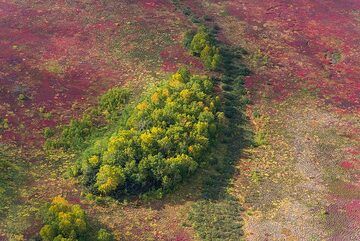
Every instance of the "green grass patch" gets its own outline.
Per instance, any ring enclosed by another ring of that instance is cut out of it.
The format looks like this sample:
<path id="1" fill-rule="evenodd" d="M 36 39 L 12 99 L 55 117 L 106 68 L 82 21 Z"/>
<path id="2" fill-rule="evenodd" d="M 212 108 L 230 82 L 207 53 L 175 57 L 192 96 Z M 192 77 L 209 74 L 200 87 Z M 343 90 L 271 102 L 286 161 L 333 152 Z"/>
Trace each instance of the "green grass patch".
<path id="1" fill-rule="evenodd" d="M 18 152 L 13 148 L 7 147 L 1 144 L 0 145 L 0 174 L 1 172 L 0 179 L 0 217 L 6 214 L 10 207 L 10 206 L 15 200 L 17 196 L 17 191 L 19 186 L 22 182 L 24 177 L 21 172 L 23 166 L 20 161 L 18 156 Z"/>

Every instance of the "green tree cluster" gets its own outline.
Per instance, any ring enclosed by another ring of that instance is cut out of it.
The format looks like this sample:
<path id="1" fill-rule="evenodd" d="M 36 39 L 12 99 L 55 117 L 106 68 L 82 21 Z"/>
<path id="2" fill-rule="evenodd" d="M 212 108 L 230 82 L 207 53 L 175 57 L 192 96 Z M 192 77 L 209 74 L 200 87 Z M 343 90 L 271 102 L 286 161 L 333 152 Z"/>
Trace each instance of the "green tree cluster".
<path id="1" fill-rule="evenodd" d="M 97 238 L 94 239 L 92 234 L 90 232 L 90 227 L 87 220 L 86 215 L 83 209 L 78 205 L 74 205 L 70 204 L 67 200 L 60 196 L 54 198 L 51 204 L 47 208 L 44 219 L 45 224 L 40 231 L 40 236 L 42 240 L 47 241 L 85 241 L 90 240 L 105 241 L 109 241 L 113 240 L 112 234 L 101 228 L 97 233 Z"/>
<path id="2" fill-rule="evenodd" d="M 148 90 L 140 102 L 135 106 L 129 108 L 127 118 L 110 137 L 98 140 L 86 151 L 79 165 L 80 172 L 83 176 L 86 183 L 102 194 L 107 195 L 115 192 L 120 193 L 129 193 L 147 191 L 160 188 L 165 189 L 171 188 L 197 169 L 204 155 L 216 136 L 219 122 L 224 117 L 223 113 L 219 112 L 220 102 L 219 98 L 214 96 L 212 82 L 206 77 L 191 75 L 187 69 L 182 68 L 168 80 Z"/>
<path id="3" fill-rule="evenodd" d="M 206 67 L 211 70 L 215 70 L 219 68 L 222 62 L 222 58 L 219 47 L 216 46 L 215 41 L 211 34 L 207 30 L 205 27 L 200 27 L 195 35 L 191 32 L 185 35 L 184 42 L 185 46 L 190 49 L 191 53 L 196 56 L 199 56 Z"/>

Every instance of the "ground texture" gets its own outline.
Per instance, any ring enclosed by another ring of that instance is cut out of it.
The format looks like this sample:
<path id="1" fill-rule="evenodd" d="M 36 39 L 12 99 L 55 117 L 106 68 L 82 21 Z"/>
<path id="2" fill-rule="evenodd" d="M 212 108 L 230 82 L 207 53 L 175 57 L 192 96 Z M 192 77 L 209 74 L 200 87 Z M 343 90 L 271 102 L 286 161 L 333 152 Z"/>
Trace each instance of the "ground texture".
<path id="1" fill-rule="evenodd" d="M 246 61 L 254 73 L 245 80 L 252 102 L 247 112 L 255 133 L 262 133 L 260 146 L 245 149 L 236 166 L 237 171 L 228 190 L 246 206 L 244 231 L 246 240 L 360 240 L 360 125 L 359 121 L 360 109 L 360 3 L 356 0 L 313 0 L 288 1 L 232 0 L 185 0 L 186 4 L 197 14 L 211 16 L 221 29 L 221 40 L 231 45 L 244 47 L 250 53 Z M 189 64 L 199 72 L 202 64 L 181 48 L 181 36 L 192 24 L 167 0 L 121 1 L 94 1 L 90 0 L 68 1 L 34 1 L 0 0 L 0 147 L 14 148 L 13 158 L 25 160 L 20 166 L 29 174 L 24 178 L 22 187 L 13 193 L 15 202 L 6 207 L 7 215 L 0 220 L 0 240 L 26 240 L 40 229 L 36 216 L 38 207 L 58 194 L 63 194 L 73 202 L 80 203 L 101 223 L 114 231 L 116 238 L 126 240 L 197 240 L 196 233 L 186 223 L 189 207 L 198 198 L 196 186 L 186 185 L 164 200 L 141 206 L 138 202 L 104 204 L 84 199 L 81 188 L 63 177 L 68 158 L 59 156 L 45 158 L 40 148 L 43 139 L 41 134 L 44 127 L 57 125 L 81 114 L 82 110 L 94 103 L 96 97 L 112 86 L 127 84 L 140 88 L 150 82 L 155 82 L 181 64 Z"/>
<path id="2" fill-rule="evenodd" d="M 248 207 L 245 228 L 247 240 L 360 240 L 360 214 L 359 115 L 360 85 L 359 76 L 359 36 L 360 26 L 359 17 L 360 5 L 358 1 L 265 1 L 245 1 L 202 2 L 202 5 L 217 15 L 218 22 L 224 30 L 224 34 L 232 44 L 246 46 L 253 53 L 248 62 L 256 72 L 245 81 L 251 93 L 254 104 L 248 109 L 255 129 L 265 134 L 265 144 L 259 147 L 246 150 L 243 159 L 239 162 L 237 178 L 234 178 L 234 191 Z"/>

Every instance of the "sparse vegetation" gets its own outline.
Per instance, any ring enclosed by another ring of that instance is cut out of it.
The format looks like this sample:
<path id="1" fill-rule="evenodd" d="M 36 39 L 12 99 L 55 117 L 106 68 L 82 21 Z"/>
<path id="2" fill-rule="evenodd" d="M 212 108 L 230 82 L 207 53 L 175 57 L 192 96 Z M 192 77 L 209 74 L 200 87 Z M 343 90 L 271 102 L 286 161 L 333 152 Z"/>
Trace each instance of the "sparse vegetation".
<path id="1" fill-rule="evenodd" d="M 243 209 L 239 205 L 236 201 L 232 200 L 221 201 L 223 202 L 209 201 L 201 201 L 197 203 L 193 206 L 192 211 L 189 215 L 189 219 L 192 223 L 192 226 L 197 230 L 199 235 L 202 240 L 209 241 L 230 241 L 241 240 L 241 238 L 244 234 L 242 230 L 243 223 L 243 219 L 241 218 Z"/>
<path id="2" fill-rule="evenodd" d="M 66 150 L 72 150 L 77 151 L 85 148 L 92 143 L 93 138 L 90 137 L 93 135 L 97 135 L 105 131 L 118 121 L 125 106 L 130 100 L 131 93 L 129 89 L 121 87 L 114 87 L 99 98 L 99 102 L 97 106 L 89 109 L 85 112 L 81 118 L 71 120 L 69 124 L 62 127 L 56 131 L 48 128 L 44 130 L 44 134 L 47 139 L 46 148 L 62 148 Z"/>
<path id="3" fill-rule="evenodd" d="M 21 172 L 21 167 L 18 163 L 15 150 L 13 148 L 9 148 L 0 143 L 0 190 L 0 219 L 4 215 L 9 208 L 9 206 L 13 200 L 14 196 L 15 196 L 18 185 L 21 183 L 23 178 Z"/>

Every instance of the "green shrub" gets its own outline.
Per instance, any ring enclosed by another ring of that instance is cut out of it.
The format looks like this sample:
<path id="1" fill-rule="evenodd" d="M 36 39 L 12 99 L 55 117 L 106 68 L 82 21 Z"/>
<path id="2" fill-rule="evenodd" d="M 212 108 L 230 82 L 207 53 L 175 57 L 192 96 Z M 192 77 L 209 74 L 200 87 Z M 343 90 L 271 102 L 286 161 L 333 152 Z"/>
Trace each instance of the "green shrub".
<path id="1" fill-rule="evenodd" d="M 122 112 L 125 106 L 129 102 L 131 95 L 130 89 L 119 87 L 114 87 L 99 98 L 98 106 L 88 109 L 82 117 L 78 119 L 72 119 L 69 124 L 61 127 L 57 133 L 53 130 L 46 128 L 44 131 L 44 135 L 47 139 L 45 146 L 47 148 L 63 148 L 67 150 L 81 150 L 87 147 L 92 141 L 91 135 L 99 134 L 101 127 L 105 126 L 109 126 L 118 121 L 123 113 Z"/>
<path id="2" fill-rule="evenodd" d="M 183 45 L 187 48 L 189 49 L 191 44 L 192 40 L 194 37 L 196 33 L 195 31 L 187 31 L 184 36 L 183 39 Z"/>
<path id="3" fill-rule="evenodd" d="M 49 138 L 53 136 L 55 133 L 55 131 L 49 127 L 45 127 L 43 130 L 43 134 L 45 138 Z"/>
<path id="4" fill-rule="evenodd" d="M 86 234 L 87 234 L 89 227 L 86 218 L 85 213 L 79 205 L 71 205 L 63 198 L 59 196 L 54 198 L 51 204 L 48 208 L 45 215 L 44 222 L 45 224 L 40 231 L 40 236 L 44 241 L 63 240 L 87 240 Z"/>
<path id="5" fill-rule="evenodd" d="M 211 70 L 215 70 L 219 68 L 223 61 L 222 56 L 220 52 L 220 48 L 217 47 L 215 43 L 215 39 L 213 37 L 207 30 L 205 27 L 200 27 L 197 32 L 193 37 L 190 44 L 191 45 L 187 44 L 184 46 L 188 47 L 192 54 L 196 56 L 199 56 L 206 67 Z M 183 41 L 187 43 L 189 43 L 189 38 L 193 35 L 187 35 L 185 40 Z"/>
<path id="6" fill-rule="evenodd" d="M 221 86 L 224 91 L 232 91 L 233 89 L 233 87 L 232 86 L 227 84 L 224 84 Z"/>
<path id="7" fill-rule="evenodd" d="M 98 231 L 98 235 L 97 237 L 98 241 L 113 241 L 114 239 L 113 235 L 106 230 L 105 229 L 101 229 Z"/>
<path id="8" fill-rule="evenodd" d="M 261 146 L 267 144 L 266 136 L 266 132 L 262 130 L 260 130 L 256 132 L 254 136 L 254 146 Z"/>
<path id="9" fill-rule="evenodd" d="M 0 131 L 3 130 L 5 130 L 9 128 L 9 122 L 7 118 L 0 118 Z"/>
<path id="10" fill-rule="evenodd" d="M 104 112 L 106 116 L 112 118 L 110 117 L 118 116 L 120 111 L 124 108 L 125 104 L 127 104 L 131 96 L 131 93 L 129 89 L 121 87 L 114 87 L 106 92 L 105 94 L 100 97 L 99 104 L 100 110 Z"/>
<path id="11" fill-rule="evenodd" d="M 91 228 L 86 215 L 83 209 L 78 205 L 74 205 L 70 204 L 67 200 L 60 196 L 56 196 L 52 201 L 51 204 L 47 205 L 44 215 L 44 225 L 41 229 L 39 233 L 42 240 L 47 241 L 88 241 L 92 240 L 101 241 L 112 241 L 113 237 L 111 233 L 104 229 L 100 229 L 94 236 L 94 228 Z"/>

